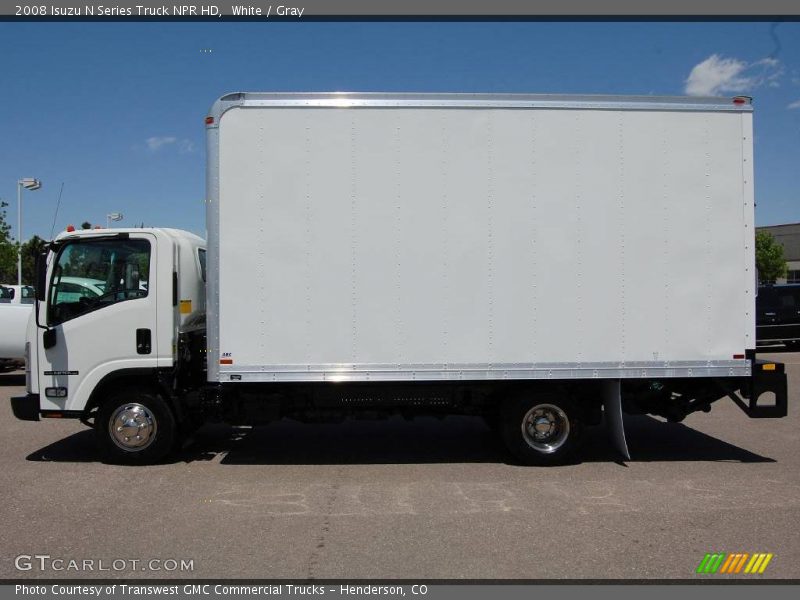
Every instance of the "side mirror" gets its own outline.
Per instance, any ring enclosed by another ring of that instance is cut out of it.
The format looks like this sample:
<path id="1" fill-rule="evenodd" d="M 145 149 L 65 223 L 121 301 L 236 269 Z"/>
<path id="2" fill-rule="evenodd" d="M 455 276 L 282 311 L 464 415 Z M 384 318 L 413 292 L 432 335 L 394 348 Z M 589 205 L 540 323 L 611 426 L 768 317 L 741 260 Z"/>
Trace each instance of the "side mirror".
<path id="1" fill-rule="evenodd" d="M 57 341 L 56 333 L 56 329 L 48 329 L 43 332 L 42 344 L 45 349 L 49 349 L 55 346 Z"/>
<path id="2" fill-rule="evenodd" d="M 35 298 L 38 301 L 46 301 L 46 282 L 47 260 L 48 252 L 43 252 L 37 257 L 36 266 L 36 275 Z"/>

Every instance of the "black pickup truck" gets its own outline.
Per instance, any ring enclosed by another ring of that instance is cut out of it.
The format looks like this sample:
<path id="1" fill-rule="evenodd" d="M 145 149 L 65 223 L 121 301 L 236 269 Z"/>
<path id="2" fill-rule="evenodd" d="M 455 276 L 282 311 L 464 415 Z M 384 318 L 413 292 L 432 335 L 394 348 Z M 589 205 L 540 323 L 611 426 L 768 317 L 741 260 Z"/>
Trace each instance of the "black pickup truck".
<path id="1" fill-rule="evenodd" d="M 769 345 L 781 343 L 791 348 L 800 349 L 800 284 L 786 284 L 782 285 L 759 286 L 756 301 L 756 336 L 758 345 Z"/>

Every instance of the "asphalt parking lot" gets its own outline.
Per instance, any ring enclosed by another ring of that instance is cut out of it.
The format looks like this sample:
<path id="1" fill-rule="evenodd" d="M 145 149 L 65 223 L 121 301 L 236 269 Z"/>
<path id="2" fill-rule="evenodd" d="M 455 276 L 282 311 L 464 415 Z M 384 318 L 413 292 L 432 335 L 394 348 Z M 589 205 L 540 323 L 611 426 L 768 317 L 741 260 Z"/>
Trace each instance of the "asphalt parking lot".
<path id="1" fill-rule="evenodd" d="M 800 578 L 800 409 L 800 353 L 762 354 L 788 364 L 791 416 L 778 420 L 750 420 L 729 401 L 718 402 L 711 414 L 692 414 L 683 424 L 669 424 L 650 417 L 626 418 L 632 461 L 620 462 L 600 428 L 588 433 L 581 464 L 556 468 L 526 468 L 509 464 L 504 450 L 481 420 L 469 418 L 307 425 L 283 422 L 254 430 L 209 426 L 170 463 L 147 468 L 110 466 L 98 461 L 91 432 L 76 421 L 19 422 L 13 418 L 7 398 L 24 392 L 21 373 L 0 375 L 0 549 L 0 578 L 50 577 L 343 578 L 691 578 L 705 552 L 768 552 L 776 554 L 764 575 L 738 577 Z M 193 559 L 192 572 L 142 571 L 140 566 L 107 572 L 16 570 L 15 556 L 37 554 L 70 560 L 163 559 Z"/>

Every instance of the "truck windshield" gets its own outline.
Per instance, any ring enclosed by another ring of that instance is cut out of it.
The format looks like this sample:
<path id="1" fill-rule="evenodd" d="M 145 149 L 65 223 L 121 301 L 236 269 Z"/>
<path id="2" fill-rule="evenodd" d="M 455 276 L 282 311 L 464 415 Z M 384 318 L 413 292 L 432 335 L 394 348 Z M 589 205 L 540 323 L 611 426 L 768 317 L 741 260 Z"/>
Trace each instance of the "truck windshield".
<path id="1" fill-rule="evenodd" d="M 147 297 L 150 262 L 150 243 L 142 239 L 124 239 L 119 240 L 86 240 L 68 243 L 60 250 L 52 275 L 49 298 L 48 320 L 52 326 L 85 314 L 120 302 Z"/>

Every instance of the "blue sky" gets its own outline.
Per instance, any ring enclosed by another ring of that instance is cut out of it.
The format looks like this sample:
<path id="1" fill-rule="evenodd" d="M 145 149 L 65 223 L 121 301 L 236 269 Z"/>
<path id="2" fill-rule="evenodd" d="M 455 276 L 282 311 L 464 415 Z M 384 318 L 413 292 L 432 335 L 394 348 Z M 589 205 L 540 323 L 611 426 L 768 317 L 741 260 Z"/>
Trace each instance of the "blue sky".
<path id="1" fill-rule="evenodd" d="M 42 179 L 43 188 L 24 197 L 24 239 L 34 233 L 49 237 L 60 186 L 65 185 L 55 231 L 86 220 L 104 225 L 106 213 L 118 211 L 126 216 L 121 225 L 141 224 L 180 227 L 204 234 L 204 130 L 202 119 L 214 99 L 229 91 L 443 91 L 625 94 L 746 93 L 755 96 L 757 224 L 800 222 L 800 23 L 556 23 L 255 23 L 110 23 L 17 23 L 0 22 L 0 197 L 10 203 L 8 218 L 16 224 L 16 179 L 31 176 Z"/>

